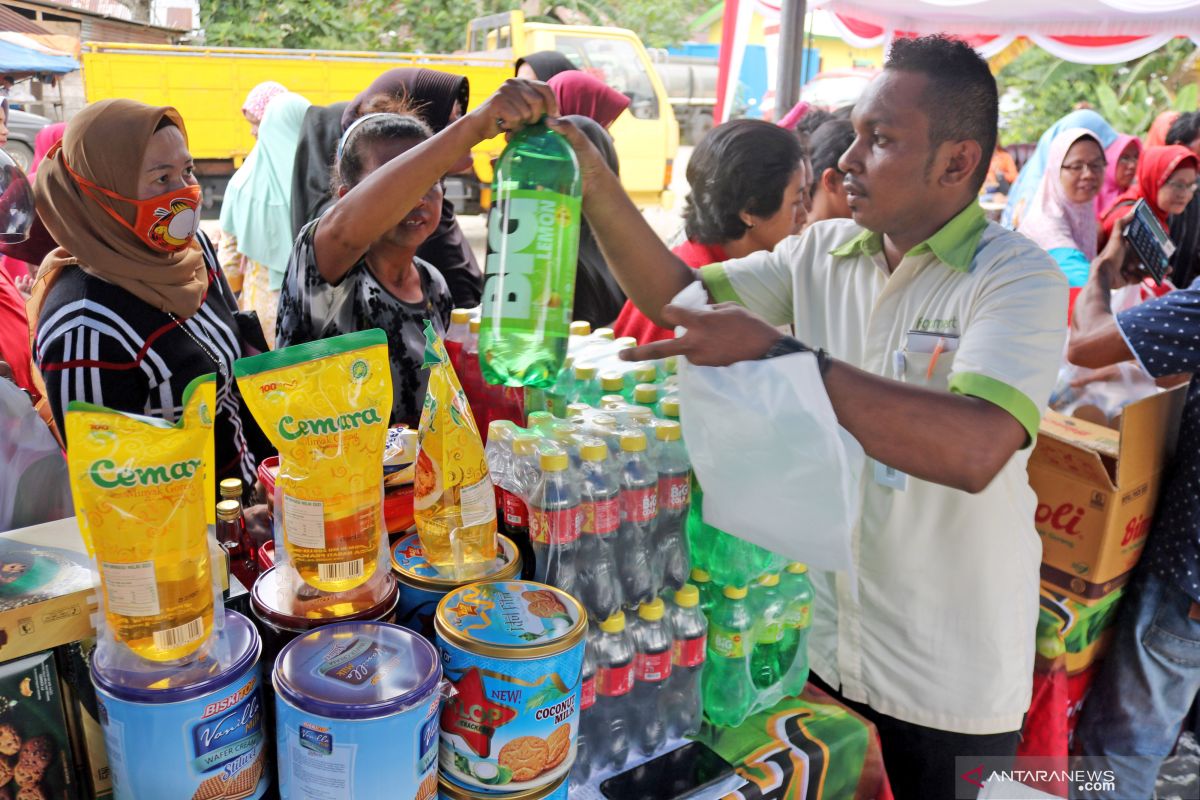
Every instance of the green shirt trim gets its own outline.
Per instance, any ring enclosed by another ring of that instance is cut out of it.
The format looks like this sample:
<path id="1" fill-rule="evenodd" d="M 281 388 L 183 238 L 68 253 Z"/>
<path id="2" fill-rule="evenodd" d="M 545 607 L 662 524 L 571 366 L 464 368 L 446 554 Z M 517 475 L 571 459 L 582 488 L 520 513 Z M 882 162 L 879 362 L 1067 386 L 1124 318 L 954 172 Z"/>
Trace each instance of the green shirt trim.
<path id="1" fill-rule="evenodd" d="M 969 271 L 987 224 L 985 213 L 978 203 L 973 201 L 933 235 L 910 250 L 905 257 L 931 252 L 941 261 L 951 268 L 963 272 Z M 831 255 L 842 257 L 861 255 L 871 256 L 882 250 L 882 235 L 864 229 L 853 238 L 830 251 Z"/>
<path id="2" fill-rule="evenodd" d="M 701 280 L 715 303 L 730 302 L 745 305 L 732 285 L 724 264 L 712 264 L 699 268 Z"/>
<path id="3" fill-rule="evenodd" d="M 953 393 L 975 397 L 985 400 L 1003 409 L 1012 415 L 1026 430 L 1028 437 L 1025 447 L 1032 445 L 1036 438 L 1041 417 L 1038 407 L 1029 397 L 1017 389 L 992 377 L 978 373 L 962 372 L 952 375 L 949 384 L 949 390 Z"/>

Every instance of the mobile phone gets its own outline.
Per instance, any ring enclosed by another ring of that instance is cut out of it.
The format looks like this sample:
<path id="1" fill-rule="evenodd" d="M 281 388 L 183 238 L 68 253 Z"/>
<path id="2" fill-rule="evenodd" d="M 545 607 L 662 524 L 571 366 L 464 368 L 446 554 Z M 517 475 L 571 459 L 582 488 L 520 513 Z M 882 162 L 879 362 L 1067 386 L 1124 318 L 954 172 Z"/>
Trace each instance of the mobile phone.
<path id="1" fill-rule="evenodd" d="M 610 800 L 679 800 L 724 781 L 734 773 L 732 765 L 706 745 L 699 742 L 692 742 L 634 768 L 618 774 L 602 782 L 600 786 L 601 793 Z"/>
<path id="2" fill-rule="evenodd" d="M 1176 250 L 1167 232 L 1143 199 L 1139 199 L 1134 207 L 1132 219 L 1124 231 L 1124 237 L 1139 258 L 1142 264 L 1159 286 L 1163 283 L 1169 268 L 1169 260 Z"/>

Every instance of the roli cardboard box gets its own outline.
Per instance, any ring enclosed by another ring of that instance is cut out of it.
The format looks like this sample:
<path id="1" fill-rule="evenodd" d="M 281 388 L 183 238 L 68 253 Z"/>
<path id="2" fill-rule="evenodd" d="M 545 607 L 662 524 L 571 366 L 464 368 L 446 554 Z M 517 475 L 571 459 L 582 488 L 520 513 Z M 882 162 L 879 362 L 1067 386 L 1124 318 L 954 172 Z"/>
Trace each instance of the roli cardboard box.
<path id="1" fill-rule="evenodd" d="M 0 533 L 0 662 L 83 639 L 94 634 L 92 615 L 96 608 L 97 592 L 90 564 L 75 518 L 71 518 Z"/>
<path id="2" fill-rule="evenodd" d="M 1125 583 L 1142 552 L 1159 496 L 1166 466 L 1173 454 L 1186 388 L 1179 387 L 1127 405 L 1115 430 L 1051 411 L 1041 421 L 1037 443 L 1028 465 L 1030 483 L 1039 500 L 1034 522 L 1043 544 L 1042 578 L 1059 592 L 1086 603 L 1094 602 Z"/>

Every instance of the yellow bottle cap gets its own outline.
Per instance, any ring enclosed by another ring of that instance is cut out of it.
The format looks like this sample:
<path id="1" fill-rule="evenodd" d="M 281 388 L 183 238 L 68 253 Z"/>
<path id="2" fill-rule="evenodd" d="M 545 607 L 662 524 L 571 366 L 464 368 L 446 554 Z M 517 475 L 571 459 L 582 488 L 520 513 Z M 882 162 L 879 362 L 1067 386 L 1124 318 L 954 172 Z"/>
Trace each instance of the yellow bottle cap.
<path id="1" fill-rule="evenodd" d="M 580 450 L 580 455 L 583 461 L 596 462 L 603 461 L 607 458 L 608 452 L 607 446 L 603 441 L 596 439 L 589 439 L 582 446 Z"/>
<path id="2" fill-rule="evenodd" d="M 640 452 L 646 450 L 646 438 L 644 433 L 640 431 L 628 431 L 621 434 L 620 441 L 621 449 L 626 452 Z"/>
<path id="3" fill-rule="evenodd" d="M 223 520 L 236 520 L 240 514 L 241 506 L 237 500 L 223 500 L 217 503 L 216 510 L 217 518 Z"/>
<path id="4" fill-rule="evenodd" d="M 568 468 L 569 460 L 567 454 L 555 452 L 556 453 L 542 453 L 540 457 L 540 463 L 541 467 L 544 472 L 559 472 L 564 471 Z"/>
<path id="5" fill-rule="evenodd" d="M 452 309 L 451 318 L 451 324 L 469 324 L 472 317 L 471 309 L 460 308 Z"/>
<path id="6" fill-rule="evenodd" d="M 597 374 L 597 368 L 592 365 L 587 365 L 581 364 L 574 367 L 574 375 L 576 380 L 586 381 L 594 379 Z"/>
<path id="7" fill-rule="evenodd" d="M 577 417 L 585 415 L 591 408 L 587 403 L 572 403 L 567 405 L 566 410 L 568 417 Z"/>
<path id="8" fill-rule="evenodd" d="M 603 327 L 595 330 L 594 335 L 599 338 L 606 339 L 612 341 L 615 337 L 615 333 L 611 328 Z"/>
<path id="9" fill-rule="evenodd" d="M 729 599 L 744 599 L 747 595 L 747 587 L 726 586 L 723 591 L 724 596 Z"/>
<path id="10" fill-rule="evenodd" d="M 657 370 L 655 366 L 651 364 L 649 365 L 641 366 L 636 369 L 634 373 L 637 382 L 651 384 L 657 380 Z"/>
<path id="11" fill-rule="evenodd" d="M 220 490 L 220 496 L 224 499 L 233 499 L 240 500 L 243 494 L 243 484 L 241 479 L 236 478 L 222 479 L 219 484 Z"/>
<path id="12" fill-rule="evenodd" d="M 661 404 L 661 411 L 664 416 L 673 419 L 678 419 L 680 415 L 680 404 L 678 398 L 674 397 L 668 397 L 663 400 Z"/>
<path id="13" fill-rule="evenodd" d="M 679 441 L 681 438 L 681 428 L 680 423 L 672 420 L 659 420 L 655 428 L 655 433 L 657 441 Z"/>
<path id="14" fill-rule="evenodd" d="M 692 581 L 698 583 L 708 583 L 712 580 L 710 574 L 705 570 L 698 568 L 692 568 L 690 575 Z"/>
<path id="15" fill-rule="evenodd" d="M 505 437 L 510 436 L 515 424 L 510 420 L 494 420 L 489 423 L 488 430 L 488 436 L 489 440 L 496 437 Z"/>
<path id="16" fill-rule="evenodd" d="M 624 387 L 624 380 L 621 374 L 613 372 L 607 372 L 600 376 L 600 382 L 601 390 L 606 393 L 620 393 Z"/>
<path id="17" fill-rule="evenodd" d="M 583 336 L 588 336 L 591 332 L 591 326 L 589 322 L 585 320 L 578 320 L 570 323 L 569 330 L 570 335 Z"/>
<path id="18" fill-rule="evenodd" d="M 469 329 L 470 333 L 474 334 L 478 334 L 480 330 L 481 324 L 479 319 L 471 319 L 469 322 Z"/>
<path id="19" fill-rule="evenodd" d="M 625 349 L 637 346 L 637 341 L 635 337 L 625 336 L 627 337 L 621 337 L 614 340 L 615 344 L 622 349 Z"/>
<path id="20" fill-rule="evenodd" d="M 661 620 L 664 614 L 664 604 L 661 598 L 656 598 L 648 602 L 644 602 L 639 606 L 638 613 L 639 618 L 648 621 L 656 621 Z"/>
<path id="21" fill-rule="evenodd" d="M 598 414 L 592 418 L 593 424 L 599 427 L 606 428 L 615 428 L 617 424 L 616 418 L 608 414 Z"/>
<path id="22" fill-rule="evenodd" d="M 617 611 L 608 618 L 600 623 L 601 630 L 607 633 L 621 633 L 625 628 L 625 615 L 623 611 Z"/>
<path id="23" fill-rule="evenodd" d="M 554 417 L 550 412 L 544 411 L 535 411 L 527 415 L 527 423 L 530 428 L 547 424 L 553 421 Z"/>
<path id="24" fill-rule="evenodd" d="M 664 361 L 664 366 L 665 372 L 669 375 L 673 375 L 677 374 L 678 364 L 678 360 L 676 356 L 669 356 Z"/>
<path id="25" fill-rule="evenodd" d="M 808 568 L 805 564 L 797 562 L 793 562 L 786 567 L 786 571 L 791 574 L 804 574 L 808 572 Z"/>
<path id="26" fill-rule="evenodd" d="M 634 400 L 638 403 L 655 403 L 658 399 L 658 387 L 651 383 L 640 383 L 635 386 Z"/>
<path id="27" fill-rule="evenodd" d="M 554 439 L 561 442 L 573 442 L 578 429 L 574 424 L 566 422 L 559 422 L 551 426 L 551 434 Z"/>
<path id="28" fill-rule="evenodd" d="M 779 585 L 780 577 L 778 573 L 771 573 L 761 577 L 758 582 L 760 586 L 767 587 L 775 587 Z"/>
<path id="29" fill-rule="evenodd" d="M 532 455 L 535 451 L 539 438 L 529 434 L 519 434 L 513 438 L 513 446 L 514 454 L 519 455 Z"/>
<path id="30" fill-rule="evenodd" d="M 691 583 L 687 583 L 676 592 L 673 599 L 676 605 L 686 608 L 696 607 L 699 602 L 699 591 L 697 587 Z"/>
<path id="31" fill-rule="evenodd" d="M 631 420 L 638 424 L 649 424 L 653 417 L 653 413 L 649 408 L 638 406 L 625 409 L 625 413 L 627 413 Z"/>
<path id="32" fill-rule="evenodd" d="M 616 394 L 610 394 L 600 397 L 600 407 L 610 409 L 623 407 L 625 403 L 623 396 Z"/>

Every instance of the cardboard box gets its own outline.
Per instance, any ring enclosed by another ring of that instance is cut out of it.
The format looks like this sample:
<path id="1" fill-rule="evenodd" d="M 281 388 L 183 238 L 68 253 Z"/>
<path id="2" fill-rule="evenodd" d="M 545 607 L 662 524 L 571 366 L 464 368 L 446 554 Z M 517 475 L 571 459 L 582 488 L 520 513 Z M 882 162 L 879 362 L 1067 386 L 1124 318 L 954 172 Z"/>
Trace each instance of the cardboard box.
<path id="1" fill-rule="evenodd" d="M 1103 656 L 1111 637 L 1124 587 L 1120 587 L 1094 602 L 1084 603 L 1055 591 L 1055 587 L 1043 583 L 1040 600 L 1041 604 L 1038 626 L 1038 654 L 1046 658 L 1065 656 L 1065 666 L 1068 674 L 1077 674 L 1086 669 Z"/>
<path id="2" fill-rule="evenodd" d="M 3 769 L 9 771 L 13 784 L 36 784 L 44 797 L 56 800 L 75 800 L 83 796 L 75 773 L 68 726 L 53 652 L 43 652 L 0 664 L 0 739 L 6 747 L 5 753 L 19 747 L 15 756 L 6 760 Z"/>
<path id="3" fill-rule="evenodd" d="M 1186 387 L 1179 387 L 1127 405 L 1115 430 L 1050 411 L 1042 420 L 1036 445 L 1028 466 L 1030 483 L 1039 498 L 1034 522 L 1043 543 L 1042 578 L 1063 594 L 1090 604 L 1125 583 L 1139 558 L 1149 532 L 1166 465 L 1173 454 Z"/>
<path id="4" fill-rule="evenodd" d="M 92 614 L 96 609 L 97 593 L 90 564 L 75 519 L 71 517 L 63 520 L 0 533 L 0 662 L 83 639 L 94 634 Z"/>
<path id="5" fill-rule="evenodd" d="M 70 726 L 75 766 L 82 786 L 89 791 L 88 798 L 111 798 L 113 793 L 110 767 L 102 727 L 100 722 L 95 690 L 90 678 L 89 663 L 96 644 L 93 637 L 80 642 L 73 643 L 57 648 L 56 655 L 64 689 L 64 702 Z"/>

